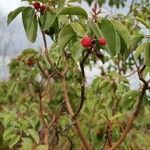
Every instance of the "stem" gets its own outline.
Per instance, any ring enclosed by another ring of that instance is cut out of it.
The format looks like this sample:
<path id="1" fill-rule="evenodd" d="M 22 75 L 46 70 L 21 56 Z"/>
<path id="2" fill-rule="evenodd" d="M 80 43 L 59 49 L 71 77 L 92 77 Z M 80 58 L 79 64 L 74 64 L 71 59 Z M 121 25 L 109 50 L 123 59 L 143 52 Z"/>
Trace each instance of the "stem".
<path id="1" fill-rule="evenodd" d="M 78 115 L 82 108 L 84 103 L 85 97 L 85 74 L 84 67 L 84 63 L 89 56 L 90 55 L 90 51 L 87 51 L 86 55 L 84 56 L 80 63 L 81 75 L 81 96 L 80 103 L 79 107 L 75 113 L 74 117 L 75 119 L 77 115 Z"/>
<path id="2" fill-rule="evenodd" d="M 86 150 L 92 150 L 92 147 L 91 146 L 84 136 L 80 127 L 80 125 L 78 121 L 79 120 L 75 120 L 73 119 L 74 113 L 69 100 L 67 88 L 66 81 L 64 77 L 62 79 L 62 83 L 64 95 L 64 99 L 68 112 L 71 117 L 72 121 L 74 121 L 74 125 L 76 129 L 77 133 L 81 140 L 83 145 L 84 146 Z"/>
<path id="3" fill-rule="evenodd" d="M 61 76 L 61 73 L 59 71 L 54 65 L 49 56 L 47 45 L 45 34 L 46 33 L 42 32 L 43 39 L 45 48 L 45 54 L 47 59 L 49 63 L 57 74 Z"/>
<path id="4" fill-rule="evenodd" d="M 129 118 L 127 124 L 126 128 L 125 129 L 122 134 L 118 140 L 109 150 L 115 150 L 118 146 L 122 145 L 121 144 L 124 140 L 132 127 L 134 121 L 138 115 L 140 111 L 142 105 L 142 101 L 148 86 L 149 85 L 144 83 L 141 93 L 138 100 L 138 103 L 135 110 Z"/>

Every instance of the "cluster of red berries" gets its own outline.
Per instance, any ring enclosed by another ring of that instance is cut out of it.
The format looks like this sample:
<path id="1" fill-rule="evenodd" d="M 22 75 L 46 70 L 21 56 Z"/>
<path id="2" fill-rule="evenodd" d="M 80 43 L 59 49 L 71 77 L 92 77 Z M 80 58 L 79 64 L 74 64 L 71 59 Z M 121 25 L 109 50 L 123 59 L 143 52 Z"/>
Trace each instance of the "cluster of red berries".
<path id="1" fill-rule="evenodd" d="M 86 48 L 88 48 L 92 47 L 93 43 L 94 40 L 90 37 L 86 36 L 87 37 L 83 37 L 80 42 L 81 42 L 82 46 Z M 99 44 L 103 46 L 106 45 L 107 42 L 105 38 L 101 37 L 98 39 Z"/>
<path id="2" fill-rule="evenodd" d="M 33 6 L 36 10 L 41 12 L 45 12 L 46 8 L 45 4 L 42 4 L 36 1 L 37 2 L 35 2 L 32 4 Z"/>

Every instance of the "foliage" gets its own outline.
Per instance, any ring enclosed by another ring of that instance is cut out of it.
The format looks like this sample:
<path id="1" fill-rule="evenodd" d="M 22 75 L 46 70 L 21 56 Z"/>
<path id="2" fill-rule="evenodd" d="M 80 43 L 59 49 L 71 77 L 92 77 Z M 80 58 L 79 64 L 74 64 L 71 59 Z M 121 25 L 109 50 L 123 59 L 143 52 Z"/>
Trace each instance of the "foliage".
<path id="1" fill-rule="evenodd" d="M 95 149 L 114 149 L 120 146 L 120 149 L 141 149 L 149 144 L 149 128 L 150 122 L 149 118 L 150 112 L 150 96 L 149 91 L 150 87 L 148 78 L 150 71 L 150 47 L 149 36 L 142 32 L 143 25 L 146 31 L 150 29 L 149 20 L 147 17 L 148 13 L 146 11 L 144 17 L 140 17 L 140 14 L 134 13 L 140 9 L 148 11 L 146 4 L 141 8 L 141 5 L 135 4 L 128 16 L 120 15 L 116 17 L 106 16 L 102 18 L 101 13 L 96 3 L 92 8 L 92 16 L 89 16 L 87 12 L 81 7 L 72 5 L 69 1 L 65 2 L 61 0 L 39 0 L 40 4 L 45 6 L 46 11 L 36 11 L 33 6 L 34 1 L 29 0 L 29 6 L 23 6 L 11 12 L 8 16 L 8 25 L 20 12 L 22 15 L 22 21 L 26 35 L 29 41 L 35 42 L 39 28 L 42 34 L 44 45 L 42 52 L 30 48 L 23 50 L 21 55 L 13 59 L 9 65 L 10 73 L 10 80 L 0 84 L 0 97 L 1 107 L 0 120 L 4 128 L 3 141 L 9 145 L 10 149 L 14 148 L 24 150 L 30 150 L 34 149 L 38 150 L 55 149 L 83 149 L 83 147 L 88 150 Z M 101 75 L 95 78 L 91 85 L 86 85 L 86 76 L 85 67 L 93 68 L 97 63 L 103 63 L 100 67 Z M 140 84 L 137 90 L 131 88 L 128 72 L 132 74 L 137 73 L 137 81 Z M 84 48 L 79 41 L 86 36 L 90 36 L 93 40 L 92 47 Z M 114 1 L 110 0 L 108 4 L 117 6 L 124 5 L 124 1 Z M 102 37 L 108 42 L 103 46 L 98 43 L 98 39 Z M 52 39 L 51 47 L 47 47 L 46 37 Z M 88 1 L 90 5 L 92 1 Z M 98 1 L 103 3 L 104 1 Z"/>

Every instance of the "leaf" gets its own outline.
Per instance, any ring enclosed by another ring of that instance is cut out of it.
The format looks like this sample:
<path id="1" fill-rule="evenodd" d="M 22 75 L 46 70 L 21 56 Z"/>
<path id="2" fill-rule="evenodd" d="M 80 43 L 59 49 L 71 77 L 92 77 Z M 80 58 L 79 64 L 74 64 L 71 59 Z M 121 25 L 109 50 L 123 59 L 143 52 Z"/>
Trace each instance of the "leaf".
<path id="1" fill-rule="evenodd" d="M 78 23 L 72 23 L 70 24 L 73 29 L 77 34 L 77 35 L 82 37 L 86 36 L 86 32 L 82 25 L 81 25 Z"/>
<path id="2" fill-rule="evenodd" d="M 142 35 L 135 35 L 137 36 L 133 36 L 130 40 L 130 44 L 128 45 L 130 45 L 130 49 L 131 51 L 135 50 L 135 49 L 138 45 L 138 43 L 145 37 Z"/>
<path id="3" fill-rule="evenodd" d="M 37 34 L 37 28 L 38 26 L 36 16 L 35 11 L 34 9 L 30 7 L 26 7 L 22 12 L 22 19 L 24 27 L 26 34 L 27 37 L 29 41 L 34 42 L 36 40 Z"/>
<path id="4" fill-rule="evenodd" d="M 140 53 L 144 52 L 145 43 L 143 44 L 144 43 L 141 44 L 137 47 L 134 55 L 135 59 L 139 59 L 137 58 L 142 54 Z"/>
<path id="5" fill-rule="evenodd" d="M 149 29 L 150 28 L 150 24 L 144 20 L 138 17 L 136 17 L 136 20 L 141 23 L 147 28 Z"/>
<path id="6" fill-rule="evenodd" d="M 82 8 L 78 6 L 74 6 L 72 7 L 67 7 L 62 9 L 61 12 L 57 15 L 72 15 L 83 16 L 86 20 L 88 17 L 88 16 L 85 10 Z"/>
<path id="7" fill-rule="evenodd" d="M 107 41 L 107 44 L 104 46 L 101 47 L 108 52 L 111 56 L 114 56 L 115 55 L 118 50 L 119 52 L 119 45 L 116 45 L 120 43 L 119 40 L 120 40 L 118 36 L 117 37 L 117 33 L 113 25 L 110 21 L 106 19 L 102 19 L 100 23 L 99 21 L 97 25 L 97 23 L 92 23 L 92 29 L 94 33 L 97 37 L 99 39 L 100 37 L 104 37 Z"/>
<path id="8" fill-rule="evenodd" d="M 4 127 L 8 127 L 7 126 L 11 120 L 15 119 L 13 117 L 15 116 L 12 114 L 6 114 L 4 117 Z"/>
<path id="9" fill-rule="evenodd" d="M 121 50 L 122 56 L 124 54 L 127 49 L 128 51 L 130 40 L 130 34 L 126 27 L 118 20 L 114 20 L 110 21 L 112 22 L 121 39 Z"/>
<path id="10" fill-rule="evenodd" d="M 118 119 L 118 118 L 122 117 L 122 114 L 118 113 L 120 114 L 117 114 L 110 118 L 111 121 Z"/>
<path id="11" fill-rule="evenodd" d="M 36 150 L 48 150 L 48 146 L 46 145 L 40 145 L 36 147 Z"/>
<path id="12" fill-rule="evenodd" d="M 71 26 L 69 24 L 65 26 L 64 26 L 60 32 L 58 36 L 58 44 L 62 50 L 65 46 L 66 46 L 71 39 L 75 34 L 75 33 Z"/>
<path id="13" fill-rule="evenodd" d="M 150 42 L 146 42 L 146 44 L 145 42 L 143 46 L 144 52 L 144 60 L 145 66 L 146 64 L 149 68 L 150 66 Z"/>
<path id="14" fill-rule="evenodd" d="M 121 42 L 119 34 L 117 32 L 116 37 L 116 54 L 119 54 L 121 49 Z"/>
<path id="15" fill-rule="evenodd" d="M 72 56 L 75 61 L 78 61 L 79 57 L 80 58 L 82 54 L 82 47 L 79 41 L 78 41 L 76 42 L 75 42 L 72 48 Z"/>
<path id="16" fill-rule="evenodd" d="M 10 149 L 15 145 L 18 143 L 21 138 L 21 137 L 17 135 L 10 141 L 9 145 Z"/>
<path id="17" fill-rule="evenodd" d="M 8 15 L 7 21 L 7 25 L 8 25 L 15 19 L 17 15 L 19 15 L 20 12 L 24 10 L 22 9 L 26 8 L 22 6 L 23 7 L 20 7 L 16 9 L 15 10 L 10 12 Z"/>
<path id="18" fill-rule="evenodd" d="M 33 128 L 35 128 L 35 124 L 32 119 L 26 116 L 25 118 Z"/>
<path id="19" fill-rule="evenodd" d="M 118 36 L 117 37 L 117 33 L 116 30 L 111 22 L 107 19 L 102 19 L 101 22 L 98 23 L 100 29 L 103 36 L 107 41 L 106 48 L 108 45 L 108 50 L 113 57 L 115 55 L 117 51 L 121 51 L 118 49 L 120 47 L 116 44 L 119 44 L 119 41 L 117 40 L 120 40 Z"/>
<path id="20" fill-rule="evenodd" d="M 142 35 L 134 35 L 136 36 L 132 36 L 130 39 L 129 45 L 129 49 L 126 51 L 125 52 L 125 58 L 127 58 L 130 54 L 131 52 L 132 54 L 132 50 L 133 52 L 136 48 L 137 46 L 138 48 L 138 43 L 142 41 L 141 40 L 145 37 Z"/>
<path id="21" fill-rule="evenodd" d="M 56 16 L 54 13 L 48 11 L 48 12 L 45 13 L 44 16 L 40 16 L 42 17 L 42 31 L 48 30 L 53 24 L 55 22 Z"/>
<path id="22" fill-rule="evenodd" d="M 32 150 L 32 145 L 33 143 L 31 139 L 29 138 L 23 138 L 22 146 L 21 150 Z"/>
<path id="23" fill-rule="evenodd" d="M 17 131 L 17 129 L 13 127 L 10 127 L 6 129 L 3 134 L 3 139 L 5 142 L 8 137 L 10 135 L 16 131 Z"/>
<path id="24" fill-rule="evenodd" d="M 28 129 L 28 132 L 36 142 L 37 143 L 39 143 L 39 136 L 36 130 L 32 129 Z"/>
<path id="25" fill-rule="evenodd" d="M 129 108 L 133 107 L 134 104 L 139 93 L 137 93 L 139 92 L 135 90 L 132 90 L 125 92 L 122 96 L 121 100 L 122 106 L 124 109 L 131 109 Z"/>

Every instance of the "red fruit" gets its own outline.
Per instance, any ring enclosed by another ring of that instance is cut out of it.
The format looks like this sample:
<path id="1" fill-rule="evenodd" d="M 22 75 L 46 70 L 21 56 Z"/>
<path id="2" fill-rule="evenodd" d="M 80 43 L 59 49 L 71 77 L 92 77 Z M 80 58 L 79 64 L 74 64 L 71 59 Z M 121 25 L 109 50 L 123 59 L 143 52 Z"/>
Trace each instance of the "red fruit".
<path id="1" fill-rule="evenodd" d="M 92 47 L 92 39 L 91 38 L 87 36 L 88 37 L 83 37 L 80 42 L 81 43 L 83 47 L 87 48 Z"/>
<path id="2" fill-rule="evenodd" d="M 30 67 L 34 65 L 35 63 L 33 59 L 29 58 L 27 62 L 27 65 Z"/>
<path id="3" fill-rule="evenodd" d="M 105 38 L 101 37 L 100 39 L 99 37 L 99 44 L 101 45 L 105 45 L 107 42 Z"/>
<path id="4" fill-rule="evenodd" d="M 40 8 L 40 10 L 43 14 L 45 12 L 46 8 L 47 7 L 43 4 Z"/>
<path id="5" fill-rule="evenodd" d="M 41 7 L 40 3 L 38 2 L 34 2 L 33 5 L 36 10 L 39 10 Z"/>

